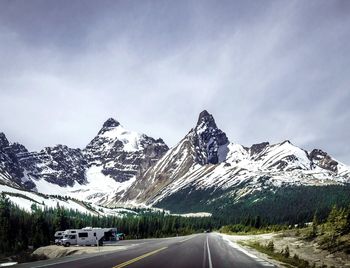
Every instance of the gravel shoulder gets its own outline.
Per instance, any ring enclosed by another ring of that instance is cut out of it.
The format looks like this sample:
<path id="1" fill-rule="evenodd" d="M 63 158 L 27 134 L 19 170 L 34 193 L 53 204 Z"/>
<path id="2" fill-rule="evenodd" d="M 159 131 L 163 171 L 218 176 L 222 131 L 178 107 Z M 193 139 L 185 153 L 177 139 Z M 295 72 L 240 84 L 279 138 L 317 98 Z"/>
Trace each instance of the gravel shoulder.
<path id="1" fill-rule="evenodd" d="M 227 239 L 236 244 L 236 247 L 240 247 L 244 249 L 248 254 L 251 254 L 255 256 L 272 264 L 276 267 L 284 268 L 288 267 L 282 263 L 274 259 L 267 255 L 260 252 L 241 243 L 241 242 L 254 241 L 258 241 L 263 240 L 270 241 L 277 234 L 269 233 L 268 234 L 250 235 L 233 235 L 219 234 L 225 239 Z"/>
<path id="2" fill-rule="evenodd" d="M 257 256 L 264 259 L 271 261 L 270 257 L 251 248 L 245 245 L 246 243 L 253 242 L 258 242 L 262 244 L 266 244 L 270 241 L 273 241 L 276 251 L 280 251 L 288 245 L 292 257 L 295 253 L 301 258 L 308 261 L 311 265 L 315 263 L 317 268 L 323 265 L 327 265 L 329 267 L 350 268 L 350 255 L 343 252 L 330 253 L 329 251 L 320 249 L 317 243 L 310 241 L 305 241 L 300 237 L 295 235 L 295 231 L 286 231 L 288 232 L 272 233 L 263 234 L 255 235 L 223 235 L 229 238 L 232 242 L 242 244 L 244 248 L 250 251 Z M 278 267 L 285 267 L 283 264 L 275 261 L 274 264 Z"/>

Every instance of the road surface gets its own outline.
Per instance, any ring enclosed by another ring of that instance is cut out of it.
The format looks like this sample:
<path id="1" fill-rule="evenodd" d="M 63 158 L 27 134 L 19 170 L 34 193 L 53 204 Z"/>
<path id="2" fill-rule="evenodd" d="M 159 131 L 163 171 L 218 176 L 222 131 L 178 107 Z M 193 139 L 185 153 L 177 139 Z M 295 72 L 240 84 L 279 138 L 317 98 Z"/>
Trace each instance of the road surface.
<path id="1" fill-rule="evenodd" d="M 104 253 L 72 256 L 18 265 L 14 267 L 47 267 L 54 268 L 58 267 L 91 268 L 120 268 L 124 267 L 131 268 L 163 268 L 161 267 L 170 268 L 235 268 L 233 267 L 242 268 L 246 267 L 251 268 L 274 267 L 272 264 L 257 258 L 241 249 L 236 245 L 224 239 L 221 235 L 214 233 L 205 234 L 159 239 L 129 240 L 117 242 L 121 245 L 131 245 L 127 250 Z"/>

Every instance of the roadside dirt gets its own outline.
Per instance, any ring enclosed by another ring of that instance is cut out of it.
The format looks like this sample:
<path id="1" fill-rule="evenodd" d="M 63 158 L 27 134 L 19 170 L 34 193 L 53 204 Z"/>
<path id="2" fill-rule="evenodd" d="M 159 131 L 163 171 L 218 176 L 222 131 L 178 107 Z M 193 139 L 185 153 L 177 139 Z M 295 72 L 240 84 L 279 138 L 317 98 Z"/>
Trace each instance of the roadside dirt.
<path id="1" fill-rule="evenodd" d="M 284 268 L 288 267 L 286 266 L 282 263 L 276 260 L 275 260 L 269 256 L 249 247 L 241 245 L 242 244 L 237 242 L 257 241 L 261 241 L 259 240 L 261 239 L 269 241 L 276 235 L 274 234 L 270 234 L 250 235 L 231 235 L 221 234 L 225 240 L 226 239 L 227 239 L 234 243 L 239 247 L 244 249 L 249 254 L 251 254 L 276 266 L 280 268 Z"/>
<path id="2" fill-rule="evenodd" d="M 273 241 L 276 251 L 280 251 L 288 245 L 290 252 L 291 257 L 296 254 L 301 258 L 308 261 L 311 265 L 315 263 L 317 268 L 323 265 L 327 265 L 327 267 L 348 268 L 350 267 L 350 255 L 342 252 L 337 252 L 332 254 L 328 251 L 320 249 L 318 245 L 314 242 L 305 241 L 300 237 L 295 235 L 296 231 L 289 231 L 282 233 L 274 233 L 255 235 L 227 235 L 231 241 L 236 242 L 248 242 L 254 241 L 258 242 L 262 244 L 266 244 L 270 241 Z"/>
<path id="3" fill-rule="evenodd" d="M 131 246 L 111 245 L 98 247 L 94 246 L 76 246 L 66 247 L 60 246 L 53 245 L 49 246 L 41 247 L 32 252 L 34 253 L 32 254 L 43 255 L 50 259 L 62 257 L 71 255 L 75 255 L 93 253 L 103 252 L 114 251 L 119 251 L 127 249 L 127 248 Z"/>

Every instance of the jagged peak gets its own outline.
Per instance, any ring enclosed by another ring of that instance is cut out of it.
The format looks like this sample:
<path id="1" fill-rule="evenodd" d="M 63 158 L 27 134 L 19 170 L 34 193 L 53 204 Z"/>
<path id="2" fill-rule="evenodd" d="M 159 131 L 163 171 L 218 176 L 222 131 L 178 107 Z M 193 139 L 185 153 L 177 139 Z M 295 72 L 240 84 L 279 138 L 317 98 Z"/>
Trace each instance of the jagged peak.
<path id="1" fill-rule="evenodd" d="M 188 134 L 195 149 L 196 157 L 196 162 L 203 165 L 208 164 L 216 164 L 221 162 L 225 160 L 228 152 L 227 146 L 229 143 L 228 139 L 226 135 L 223 131 L 218 128 L 213 117 L 207 110 L 203 110 L 199 115 L 197 124 L 195 128 L 191 130 Z"/>
<path id="2" fill-rule="evenodd" d="M 201 125 L 203 123 L 210 125 L 213 127 L 216 127 L 216 124 L 214 118 L 207 110 L 203 110 L 199 115 L 197 123 L 197 126 Z"/>
<path id="3" fill-rule="evenodd" d="M 104 122 L 103 126 L 99 132 L 98 131 L 98 135 L 100 135 L 105 134 L 103 133 L 110 131 L 108 130 L 113 129 L 121 125 L 120 124 L 117 120 L 114 119 L 114 118 L 110 118 L 108 119 Z"/>
<path id="4" fill-rule="evenodd" d="M 120 123 L 116 120 L 114 118 L 110 118 L 106 120 L 103 125 L 103 128 L 107 128 L 116 127 L 120 125 Z"/>
<path id="5" fill-rule="evenodd" d="M 0 139 L 7 139 L 5 134 L 2 132 L 0 132 Z"/>
<path id="6" fill-rule="evenodd" d="M 0 146 L 9 146 L 9 142 L 6 136 L 3 132 L 0 132 Z"/>

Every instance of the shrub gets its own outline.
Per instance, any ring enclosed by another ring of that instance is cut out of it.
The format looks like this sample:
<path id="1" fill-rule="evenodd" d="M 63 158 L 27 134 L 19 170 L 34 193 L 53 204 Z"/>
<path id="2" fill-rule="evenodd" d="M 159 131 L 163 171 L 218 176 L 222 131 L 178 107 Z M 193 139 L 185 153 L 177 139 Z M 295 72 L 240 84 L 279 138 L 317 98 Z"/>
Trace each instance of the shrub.
<path id="1" fill-rule="evenodd" d="M 268 248 L 266 249 L 272 252 L 274 252 L 274 245 L 273 241 L 271 241 L 267 244 L 266 248 Z"/>
<path id="2" fill-rule="evenodd" d="M 285 258 L 289 258 L 290 254 L 290 251 L 288 246 L 287 245 L 283 251 L 282 249 L 282 254 Z"/>

